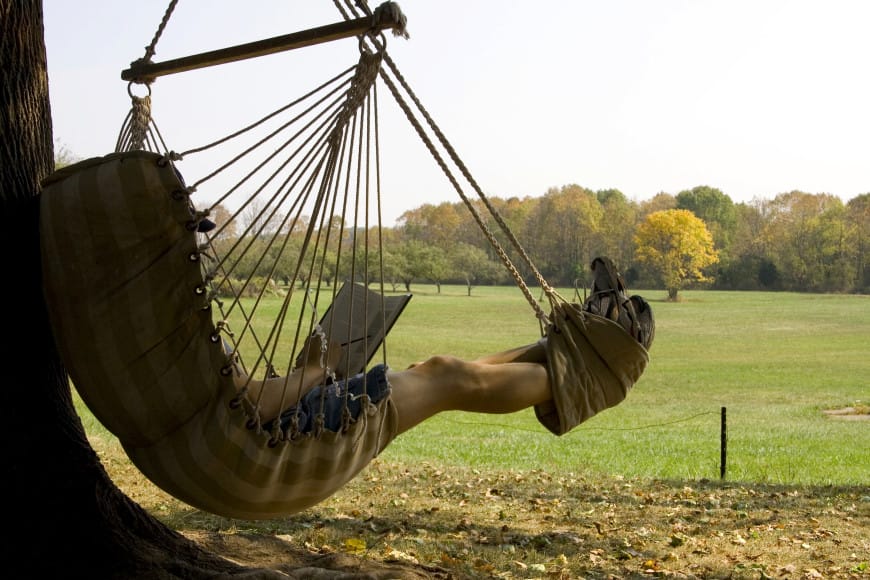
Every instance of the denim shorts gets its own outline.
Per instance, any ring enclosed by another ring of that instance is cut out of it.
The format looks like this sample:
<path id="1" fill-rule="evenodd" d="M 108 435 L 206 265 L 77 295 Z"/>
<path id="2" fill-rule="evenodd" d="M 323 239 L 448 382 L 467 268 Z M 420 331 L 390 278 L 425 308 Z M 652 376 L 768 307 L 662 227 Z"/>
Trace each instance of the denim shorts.
<path id="1" fill-rule="evenodd" d="M 385 398 L 390 391 L 390 387 L 386 377 L 387 367 L 383 364 L 378 364 L 365 373 L 361 373 L 353 377 L 326 385 L 317 386 L 302 397 L 298 404 L 283 411 L 278 419 L 283 432 L 292 432 L 291 428 L 294 422 L 298 420 L 296 432 L 307 433 L 313 432 L 318 417 L 322 417 L 324 428 L 336 432 L 340 431 L 345 418 L 345 408 L 351 421 L 356 420 L 361 413 L 364 394 L 372 404 L 376 404 Z M 274 421 L 270 421 L 262 427 L 268 431 L 274 427 Z"/>

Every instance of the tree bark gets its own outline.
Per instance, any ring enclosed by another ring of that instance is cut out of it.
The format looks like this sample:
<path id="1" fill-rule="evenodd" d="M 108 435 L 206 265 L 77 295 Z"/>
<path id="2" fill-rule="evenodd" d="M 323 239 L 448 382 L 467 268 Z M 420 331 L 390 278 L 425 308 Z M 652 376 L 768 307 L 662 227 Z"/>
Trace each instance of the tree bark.
<path id="1" fill-rule="evenodd" d="M 13 578 L 184 579 L 241 577 L 247 579 L 288 578 L 348 579 L 359 578 L 422 578 L 423 572 L 354 560 L 322 559 L 306 553 L 296 559 L 307 563 L 303 567 L 257 568 L 243 567 L 208 551 L 160 522 L 121 492 L 111 480 L 89 442 L 73 403 L 70 383 L 55 345 L 43 295 L 39 227 L 39 184 L 53 169 L 53 144 L 41 0 L 0 0 L 0 245 L 4 250 L 5 273 L 0 284 L 0 303 L 5 307 L 3 335 L 0 352 L 5 363 L 0 384 L 4 396 L 0 409 L 2 436 L 0 482 L 7 525 L 6 539 L 0 543 L 0 576 Z"/>
<path id="2" fill-rule="evenodd" d="M 0 0 L 0 215 L 0 243 L 4 249 L 5 274 L 0 289 L 0 303 L 5 306 L 2 356 L 6 363 L 1 384 L 5 397 L 0 409 L 3 447 L 0 477 L 7 514 L 7 538 L 2 544 L 2 571 L 21 570 L 21 577 L 161 578 L 198 578 L 242 570 L 236 565 L 207 552 L 152 517 L 115 487 L 90 445 L 73 405 L 68 379 L 56 349 L 42 293 L 38 211 L 39 182 L 53 170 L 53 145 L 41 0 Z"/>

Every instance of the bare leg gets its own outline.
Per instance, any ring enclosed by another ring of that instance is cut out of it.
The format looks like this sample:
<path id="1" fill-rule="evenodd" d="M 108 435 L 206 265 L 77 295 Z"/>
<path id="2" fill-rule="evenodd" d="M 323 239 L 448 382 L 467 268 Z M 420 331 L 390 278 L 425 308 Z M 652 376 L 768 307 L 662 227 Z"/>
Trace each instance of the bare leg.
<path id="1" fill-rule="evenodd" d="M 399 420 L 399 433 L 406 431 L 428 418 L 442 411 L 453 410 L 495 414 L 515 412 L 549 400 L 551 395 L 546 368 L 542 365 L 534 362 L 512 362 L 493 364 L 478 361 L 468 362 L 453 357 L 437 356 L 406 370 L 387 373 L 392 389 L 392 399 L 397 409 Z M 493 355 L 495 361 L 499 356 Z"/>
<path id="2" fill-rule="evenodd" d="M 473 362 L 488 364 L 499 364 L 519 362 L 532 362 L 544 364 L 546 361 L 546 352 L 544 344 L 540 341 L 538 342 L 518 347 L 504 351 L 487 355 L 474 360 Z M 413 368 L 424 363 L 418 361 L 407 368 Z"/>
<path id="3" fill-rule="evenodd" d="M 546 351 L 543 342 L 538 342 L 478 358 L 474 362 L 490 364 L 498 364 L 518 362 L 533 362 L 542 364 L 546 362 Z"/>
<path id="4" fill-rule="evenodd" d="M 512 413 L 549 400 L 551 393 L 546 369 L 541 363 L 546 360 L 544 346 L 540 343 L 533 344 L 486 356 L 474 361 L 465 361 L 451 356 L 435 356 L 404 371 L 388 371 L 388 379 L 392 387 L 392 399 L 399 415 L 399 433 L 406 431 L 428 418 L 442 411 L 455 410 L 493 414 Z M 248 379 L 244 374 L 236 377 L 237 388 L 241 389 L 247 384 L 249 401 L 259 405 L 261 419 L 267 421 L 278 416 L 282 410 L 296 403 L 299 398 L 324 381 L 324 369 L 320 367 L 319 359 L 311 356 L 304 367 L 298 368 L 287 376 L 264 380 Z"/>

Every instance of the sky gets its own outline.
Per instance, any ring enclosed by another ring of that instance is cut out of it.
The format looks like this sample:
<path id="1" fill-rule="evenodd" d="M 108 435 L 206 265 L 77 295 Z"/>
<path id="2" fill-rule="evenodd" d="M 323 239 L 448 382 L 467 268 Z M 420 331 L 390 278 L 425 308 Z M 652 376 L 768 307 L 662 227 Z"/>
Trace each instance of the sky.
<path id="1" fill-rule="evenodd" d="M 718 188 L 736 202 L 769 199 L 789 190 L 835 194 L 845 201 L 870 190 L 870 33 L 870 2 L 863 0 L 572 0 L 525 2 L 508 0 L 399 0 L 408 21 L 409 40 L 388 36 L 388 52 L 487 195 L 503 197 L 541 196 L 549 189 L 574 183 L 593 190 L 616 188 L 635 201 L 705 185 Z M 128 86 L 119 73 L 145 53 L 169 2 L 118 0 L 44 0 L 45 31 L 55 144 L 84 159 L 111 152 L 129 107 Z M 152 86 L 153 114 L 169 146 L 180 151 L 229 133 L 357 62 L 357 42 L 351 39 L 159 78 Z M 180 0 L 158 43 L 155 62 L 276 36 L 343 20 L 329 0 Z M 386 223 L 422 204 L 460 201 L 399 113 L 386 119 L 380 138 L 388 154 L 383 163 Z"/>

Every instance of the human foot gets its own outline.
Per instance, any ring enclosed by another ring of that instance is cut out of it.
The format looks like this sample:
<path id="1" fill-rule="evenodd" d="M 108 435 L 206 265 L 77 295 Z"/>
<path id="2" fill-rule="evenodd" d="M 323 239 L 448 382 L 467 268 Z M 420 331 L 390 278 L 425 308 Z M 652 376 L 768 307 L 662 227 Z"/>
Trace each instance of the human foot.
<path id="1" fill-rule="evenodd" d="M 655 325 L 652 311 L 646 300 L 639 296 L 630 296 L 624 281 L 612 260 L 606 257 L 596 257 L 590 265 L 593 275 L 591 293 L 583 305 L 583 310 L 617 322 L 632 336 L 648 350 L 651 346 L 655 332 Z"/>

